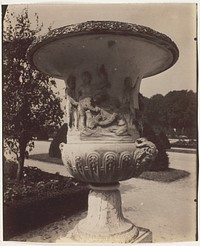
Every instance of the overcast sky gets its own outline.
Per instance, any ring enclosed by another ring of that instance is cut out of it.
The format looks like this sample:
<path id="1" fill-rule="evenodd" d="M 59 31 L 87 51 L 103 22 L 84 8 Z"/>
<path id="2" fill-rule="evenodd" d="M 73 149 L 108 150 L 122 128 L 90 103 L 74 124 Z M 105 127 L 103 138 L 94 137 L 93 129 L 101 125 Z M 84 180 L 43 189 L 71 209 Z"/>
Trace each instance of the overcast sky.
<path id="1" fill-rule="evenodd" d="M 73 4 L 75 5 L 65 4 L 60 5 L 58 4 L 51 5 L 47 4 L 43 5 L 36 4 L 22 5 L 9 5 L 8 10 L 20 13 L 24 7 L 28 6 L 31 19 L 34 13 L 38 13 L 40 22 L 44 22 L 44 27 L 43 32 L 46 32 L 50 24 L 55 28 L 70 24 L 93 20 L 113 20 L 133 23 L 147 26 L 167 35 L 177 44 L 180 54 L 179 58 L 176 64 L 165 72 L 143 80 L 140 92 L 145 96 L 149 97 L 155 94 L 160 93 L 164 95 L 173 90 L 179 90 L 184 89 L 196 91 L 196 42 L 194 39 L 196 36 L 196 5 L 193 3 L 177 3 L 179 4 L 172 3 L 140 4 L 135 3 L 131 4 L 106 4 L 102 5 L 96 4 Z M 59 86 L 64 87 L 62 81 Z"/>

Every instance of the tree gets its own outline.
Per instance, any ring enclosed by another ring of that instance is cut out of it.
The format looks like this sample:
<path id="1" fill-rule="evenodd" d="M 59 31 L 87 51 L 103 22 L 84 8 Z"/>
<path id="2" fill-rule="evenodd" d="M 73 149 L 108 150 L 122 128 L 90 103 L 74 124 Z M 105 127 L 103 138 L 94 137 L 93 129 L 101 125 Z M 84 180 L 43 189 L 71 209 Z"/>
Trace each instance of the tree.
<path id="1" fill-rule="evenodd" d="M 164 96 L 157 94 L 149 98 L 141 97 L 143 106 L 143 113 L 145 121 L 149 122 L 157 134 L 160 134 L 161 130 L 164 133 L 169 133 L 173 132 L 174 127 L 177 133 L 182 135 L 186 135 L 190 138 L 195 138 L 197 135 L 197 106 L 196 108 L 197 102 L 196 95 L 193 91 L 181 90 L 179 91 L 171 91 Z"/>
<path id="2" fill-rule="evenodd" d="M 27 50 L 30 45 L 36 36 L 42 29 L 42 25 L 39 25 L 39 22 L 37 14 L 35 14 L 35 28 L 32 28 L 32 24 L 29 19 L 28 10 L 24 9 L 21 14 L 15 17 L 12 12 L 9 18 L 7 14 L 4 21 L 3 38 L 3 126 L 4 142 L 12 151 L 16 153 L 18 165 L 17 177 L 20 181 L 22 177 L 26 152 L 31 150 L 34 146 L 33 139 L 37 132 L 49 125 L 56 125 L 60 124 L 63 113 L 60 107 L 60 99 L 56 97 L 52 88 L 56 86 L 55 81 L 48 76 L 34 69 L 29 63 L 26 57 Z M 15 19 L 15 24 L 12 26 L 11 18 Z"/>
<path id="3" fill-rule="evenodd" d="M 145 117 L 154 127 L 158 127 L 159 126 L 163 128 L 166 127 L 166 119 L 164 114 L 163 113 L 164 96 L 160 94 L 156 94 L 149 99 L 145 101 L 144 113 Z"/>
<path id="4" fill-rule="evenodd" d="M 189 131 L 193 132 L 193 129 L 196 129 L 197 110 L 196 103 L 196 95 L 197 94 L 192 91 L 183 90 L 179 91 L 172 91 L 168 93 L 165 97 L 163 111 L 165 114 L 168 121 L 168 127 L 171 128 L 176 128 L 178 133 L 181 134 L 185 134 L 191 132 Z"/>

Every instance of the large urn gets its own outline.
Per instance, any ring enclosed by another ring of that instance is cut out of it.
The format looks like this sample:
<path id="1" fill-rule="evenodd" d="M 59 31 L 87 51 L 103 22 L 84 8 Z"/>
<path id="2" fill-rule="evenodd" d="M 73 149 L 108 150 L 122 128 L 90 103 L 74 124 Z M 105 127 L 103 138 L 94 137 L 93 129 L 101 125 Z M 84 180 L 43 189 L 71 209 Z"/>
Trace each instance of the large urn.
<path id="1" fill-rule="evenodd" d="M 88 201 L 88 213 L 86 218 L 79 222 L 73 231 L 72 237 L 77 242 L 103 242 L 122 243 L 151 241 L 151 232 L 146 229 L 136 227 L 133 223 L 125 218 L 122 213 L 119 181 L 126 180 L 140 175 L 143 171 L 148 170 L 157 153 L 155 145 L 144 138 L 139 138 L 142 130 L 142 122 L 140 117 L 138 100 L 140 85 L 143 78 L 155 75 L 171 67 L 178 60 L 178 49 L 174 42 L 168 37 L 147 27 L 127 23 L 108 21 L 90 21 L 88 22 L 66 26 L 51 31 L 45 36 L 38 38 L 31 46 L 28 53 L 29 61 L 37 69 L 56 78 L 63 79 L 66 85 L 66 120 L 68 127 L 67 145 L 61 142 L 60 146 L 63 162 L 70 174 L 77 179 L 90 185 L 90 191 Z"/>

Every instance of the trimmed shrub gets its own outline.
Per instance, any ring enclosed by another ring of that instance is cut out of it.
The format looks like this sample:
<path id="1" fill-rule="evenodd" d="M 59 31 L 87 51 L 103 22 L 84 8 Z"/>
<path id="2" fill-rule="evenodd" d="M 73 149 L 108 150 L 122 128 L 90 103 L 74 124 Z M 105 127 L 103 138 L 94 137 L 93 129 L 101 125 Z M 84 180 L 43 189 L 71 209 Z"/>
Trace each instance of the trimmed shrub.
<path id="1" fill-rule="evenodd" d="M 160 140 L 162 144 L 165 149 L 170 149 L 171 147 L 169 140 L 164 131 L 161 131 L 158 135 L 158 137 Z"/>
<path id="2" fill-rule="evenodd" d="M 59 148 L 60 143 L 67 143 L 67 137 L 68 127 L 66 123 L 64 123 L 58 131 L 51 143 L 50 145 L 49 152 L 49 156 L 55 158 L 61 158 L 61 152 Z"/>
<path id="3" fill-rule="evenodd" d="M 155 144 L 158 150 L 158 153 L 155 160 L 152 164 L 151 169 L 153 171 L 162 171 L 168 169 L 169 165 L 169 160 L 168 156 L 166 152 L 166 145 L 165 141 L 163 144 L 162 138 L 159 138 L 155 133 L 150 125 L 146 122 L 144 122 L 143 127 L 142 137 L 146 137 L 147 139 Z"/>

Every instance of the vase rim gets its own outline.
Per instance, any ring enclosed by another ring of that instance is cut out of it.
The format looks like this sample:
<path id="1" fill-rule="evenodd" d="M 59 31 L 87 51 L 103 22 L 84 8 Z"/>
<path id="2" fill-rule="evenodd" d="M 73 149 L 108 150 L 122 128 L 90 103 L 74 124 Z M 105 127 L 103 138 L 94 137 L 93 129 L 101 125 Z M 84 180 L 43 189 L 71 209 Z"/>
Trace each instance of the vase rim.
<path id="1" fill-rule="evenodd" d="M 68 25 L 57 28 L 50 31 L 45 35 L 37 37 L 30 46 L 27 52 L 27 57 L 32 66 L 39 70 L 41 68 L 37 66 L 34 61 L 34 55 L 46 45 L 52 43 L 61 39 L 65 39 L 71 37 L 100 34 L 103 35 L 109 35 L 124 36 L 124 38 L 128 37 L 133 36 L 146 42 L 155 44 L 163 49 L 167 50 L 171 53 L 172 57 L 172 61 L 168 64 L 166 68 L 162 69 L 159 71 L 154 71 L 151 73 L 149 73 L 143 78 L 152 76 L 166 70 L 175 64 L 178 59 L 179 55 L 179 51 L 176 44 L 166 35 L 156 31 L 148 27 L 131 23 L 122 22 L 116 21 L 88 21 L 80 23 Z M 57 78 L 64 78 L 58 74 L 53 73 L 53 76 Z"/>

